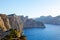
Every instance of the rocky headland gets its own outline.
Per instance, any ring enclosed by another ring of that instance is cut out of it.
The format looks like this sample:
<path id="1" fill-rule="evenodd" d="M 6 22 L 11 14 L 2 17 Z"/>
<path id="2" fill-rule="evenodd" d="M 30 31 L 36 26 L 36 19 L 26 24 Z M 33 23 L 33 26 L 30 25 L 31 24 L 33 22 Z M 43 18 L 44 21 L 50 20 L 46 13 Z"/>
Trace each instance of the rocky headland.
<path id="1" fill-rule="evenodd" d="M 0 38 L 4 38 L 3 37 L 10 34 L 10 30 L 12 29 L 16 31 L 17 30 L 19 35 L 18 36 L 18 37 L 22 37 L 21 36 L 23 32 L 23 28 L 45 28 L 45 25 L 41 22 L 36 21 L 32 19 L 29 19 L 28 16 L 24 17 L 25 16 L 18 16 L 14 14 L 8 15 L 4 14 L 0 14 Z"/>

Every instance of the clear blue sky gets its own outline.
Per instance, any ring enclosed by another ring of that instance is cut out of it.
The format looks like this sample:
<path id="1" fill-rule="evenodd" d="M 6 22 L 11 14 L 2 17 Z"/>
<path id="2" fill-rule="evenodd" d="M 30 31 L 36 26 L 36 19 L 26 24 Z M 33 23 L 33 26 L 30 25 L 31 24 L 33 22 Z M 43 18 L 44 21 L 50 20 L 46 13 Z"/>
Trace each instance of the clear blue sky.
<path id="1" fill-rule="evenodd" d="M 10 14 L 17 13 L 15 14 L 20 15 L 29 16 L 29 18 L 33 18 L 42 16 L 43 14 L 45 16 L 50 15 L 55 16 L 60 15 L 60 0 L 0 0 L 0 13 Z"/>

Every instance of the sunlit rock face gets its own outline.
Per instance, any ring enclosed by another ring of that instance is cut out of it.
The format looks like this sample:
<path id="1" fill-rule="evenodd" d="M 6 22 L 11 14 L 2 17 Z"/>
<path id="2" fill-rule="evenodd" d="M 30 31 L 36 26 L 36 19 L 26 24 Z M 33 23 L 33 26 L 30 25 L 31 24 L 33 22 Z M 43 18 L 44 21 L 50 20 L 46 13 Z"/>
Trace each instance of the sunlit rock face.
<path id="1" fill-rule="evenodd" d="M 42 22 L 38 22 L 32 19 L 30 19 L 26 20 L 26 22 L 24 24 L 24 28 L 45 28 L 44 24 Z"/>
<path id="2" fill-rule="evenodd" d="M 10 26 L 10 25 L 9 21 L 8 16 L 4 14 L 0 14 L 1 18 L 3 19 L 4 25 L 8 31 L 11 27 Z"/>
<path id="3" fill-rule="evenodd" d="M 9 21 L 8 16 L 4 14 L 0 14 L 0 36 L 2 39 L 5 35 L 9 35 L 5 32 L 7 31 L 10 29 L 11 29 Z M 8 32 L 8 33 L 9 33 L 10 32 Z"/>
<path id="4" fill-rule="evenodd" d="M 2 37 L 2 38 L 10 33 L 10 31 L 8 30 L 12 29 L 16 29 L 16 30 L 20 32 L 18 33 L 19 37 L 22 35 L 23 28 L 23 24 L 20 19 L 20 16 L 18 16 L 14 14 L 8 15 L 4 14 L 0 14 L 0 37 Z"/>
<path id="5" fill-rule="evenodd" d="M 21 23 L 20 18 L 21 17 L 14 14 L 10 14 L 12 15 L 8 15 L 9 17 L 8 16 L 10 23 L 12 29 L 18 29 L 16 30 L 20 31 L 20 35 L 22 33 L 23 25 L 23 23 Z"/>
<path id="6" fill-rule="evenodd" d="M 0 34 L 2 31 L 6 31 L 7 30 L 5 26 L 4 27 L 4 22 L 2 18 L 1 17 L 0 15 Z"/>

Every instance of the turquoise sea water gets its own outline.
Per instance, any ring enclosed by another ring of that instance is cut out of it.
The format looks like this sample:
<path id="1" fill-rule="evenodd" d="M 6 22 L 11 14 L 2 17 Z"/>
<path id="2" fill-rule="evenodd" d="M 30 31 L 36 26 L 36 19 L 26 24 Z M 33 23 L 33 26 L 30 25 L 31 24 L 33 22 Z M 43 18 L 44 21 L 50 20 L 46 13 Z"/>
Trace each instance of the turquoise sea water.
<path id="1" fill-rule="evenodd" d="M 27 39 L 28 40 L 60 40 L 60 25 L 55 25 L 45 24 L 46 28 L 43 29 L 39 28 L 34 28 L 28 29 L 24 29 L 24 34 L 26 35 Z"/>

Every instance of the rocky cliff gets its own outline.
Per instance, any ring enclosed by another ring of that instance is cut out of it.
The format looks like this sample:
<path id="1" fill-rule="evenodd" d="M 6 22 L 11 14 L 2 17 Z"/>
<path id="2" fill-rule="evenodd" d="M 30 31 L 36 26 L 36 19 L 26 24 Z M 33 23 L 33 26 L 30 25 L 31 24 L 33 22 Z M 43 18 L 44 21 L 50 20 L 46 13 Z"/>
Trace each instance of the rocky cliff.
<path id="1" fill-rule="evenodd" d="M 24 28 L 33 28 L 33 27 L 36 27 L 36 28 L 45 28 L 44 24 L 42 22 L 38 22 L 32 19 L 28 19 L 28 16 L 24 17 L 24 16 L 18 16 L 14 14 L 11 14 L 12 15 L 0 14 L 0 32 L 2 35 L 4 35 L 4 36 L 6 35 L 9 34 L 9 29 L 16 29 L 17 31 L 19 31 L 19 36 L 21 36 L 23 30 L 23 26 Z M 2 31 L 3 30 L 3 31 Z M 2 33 L 1 33 L 2 32 Z"/>
<path id="2" fill-rule="evenodd" d="M 23 24 L 23 28 L 45 28 L 45 26 L 42 22 L 38 22 L 30 18 L 27 17 L 29 16 L 23 17 L 25 16 L 20 16 L 20 19 Z"/>
<path id="3" fill-rule="evenodd" d="M 2 30 L 2 31 L 6 31 L 7 30 L 6 27 L 4 25 L 3 19 L 0 17 L 0 31 Z M 0 33 L 1 33 L 1 32 Z"/>
<path id="4" fill-rule="evenodd" d="M 2 35 L 1 38 L 3 35 L 3 38 L 6 34 L 7 36 L 7 32 L 9 35 L 9 29 L 17 29 L 15 30 L 19 31 L 19 36 L 21 36 L 23 29 L 22 31 L 23 27 L 23 23 L 20 22 L 20 16 L 18 16 L 14 14 L 9 15 L 1 14 L 0 15 L 0 35 Z"/>
<path id="5" fill-rule="evenodd" d="M 38 22 L 32 19 L 27 19 L 25 23 L 24 21 L 24 28 L 45 28 L 45 26 L 42 22 Z"/>
<path id="6" fill-rule="evenodd" d="M 20 16 L 14 15 L 16 14 L 10 14 L 12 15 L 8 15 L 8 16 L 10 23 L 12 29 L 16 29 L 17 30 L 21 32 L 19 33 L 22 33 L 23 25 L 23 24 L 20 20 Z"/>
<path id="7" fill-rule="evenodd" d="M 1 17 L 4 23 L 4 25 L 8 31 L 11 27 L 9 21 L 8 16 L 4 14 L 0 14 Z"/>

